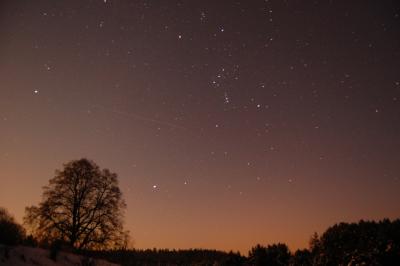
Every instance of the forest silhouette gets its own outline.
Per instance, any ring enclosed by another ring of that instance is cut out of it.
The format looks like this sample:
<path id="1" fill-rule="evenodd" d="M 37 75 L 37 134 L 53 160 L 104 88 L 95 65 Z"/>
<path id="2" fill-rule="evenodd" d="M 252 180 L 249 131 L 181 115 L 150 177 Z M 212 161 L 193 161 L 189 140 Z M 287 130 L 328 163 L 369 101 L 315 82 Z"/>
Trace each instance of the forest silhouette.
<path id="1" fill-rule="evenodd" d="M 158 249 L 140 250 L 128 247 L 129 233 L 123 229 L 123 213 L 126 206 L 119 188 L 117 175 L 96 165 L 93 161 L 84 158 L 66 163 L 62 170 L 57 170 L 55 175 L 44 188 L 42 200 L 38 206 L 27 207 L 23 225 L 18 224 L 10 213 L 4 208 L 0 207 L 0 245 L 2 254 L 0 264 L 7 264 L 7 253 L 15 246 L 20 245 L 45 248 L 49 250 L 49 257 L 56 261 L 59 251 L 67 251 L 124 265 L 216 265 L 247 266 L 272 265 L 400 265 L 400 219 L 375 221 L 367 221 L 361 220 L 357 223 L 338 223 L 330 227 L 319 236 L 316 232 L 311 236 L 309 248 L 291 252 L 286 244 L 280 243 L 266 245 L 258 244 L 252 247 L 247 255 L 238 252 L 197 249 L 180 250 Z"/>

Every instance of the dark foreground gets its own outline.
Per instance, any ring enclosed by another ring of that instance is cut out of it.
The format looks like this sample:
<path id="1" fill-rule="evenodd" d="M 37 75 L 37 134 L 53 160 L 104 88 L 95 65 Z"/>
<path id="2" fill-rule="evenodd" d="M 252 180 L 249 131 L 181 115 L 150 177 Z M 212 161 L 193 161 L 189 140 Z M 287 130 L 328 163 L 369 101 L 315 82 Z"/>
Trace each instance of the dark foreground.
<path id="1" fill-rule="evenodd" d="M 193 249 L 189 250 L 161 250 L 157 249 L 147 250 L 126 249 L 97 251 L 76 251 L 60 246 L 51 246 L 46 249 L 31 239 L 26 239 L 17 246 L 1 244 L 0 253 L 0 265 L 111 265 L 106 262 L 124 265 L 169 266 L 253 266 L 264 265 L 268 266 L 281 265 L 300 265 L 304 266 L 313 265 L 389 265 L 400 266 L 400 219 L 391 221 L 386 219 L 378 222 L 370 221 L 361 221 L 357 223 L 344 223 L 336 224 L 329 228 L 321 235 L 314 234 L 311 238 L 309 248 L 292 252 L 288 249 L 287 245 L 281 243 L 264 246 L 260 245 L 254 246 L 246 256 L 239 253 L 210 250 Z M 0 229 L 0 240 L 10 240 L 15 235 L 7 235 L 7 230 Z"/>

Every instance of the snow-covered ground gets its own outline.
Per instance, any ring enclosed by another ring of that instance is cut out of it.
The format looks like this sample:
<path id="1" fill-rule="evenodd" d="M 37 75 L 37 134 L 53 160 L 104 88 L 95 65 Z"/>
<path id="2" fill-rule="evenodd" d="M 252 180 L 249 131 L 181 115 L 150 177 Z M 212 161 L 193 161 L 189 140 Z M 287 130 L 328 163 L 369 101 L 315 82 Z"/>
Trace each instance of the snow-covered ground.
<path id="1" fill-rule="evenodd" d="M 29 266 L 33 265 L 38 266 L 73 266 L 84 265 L 107 266 L 114 266 L 118 265 L 102 260 L 97 260 L 86 258 L 86 257 L 69 253 L 60 251 L 57 256 L 56 261 L 50 259 L 50 251 L 45 249 L 28 247 L 22 246 L 11 247 L 0 245 L 0 266 Z"/>

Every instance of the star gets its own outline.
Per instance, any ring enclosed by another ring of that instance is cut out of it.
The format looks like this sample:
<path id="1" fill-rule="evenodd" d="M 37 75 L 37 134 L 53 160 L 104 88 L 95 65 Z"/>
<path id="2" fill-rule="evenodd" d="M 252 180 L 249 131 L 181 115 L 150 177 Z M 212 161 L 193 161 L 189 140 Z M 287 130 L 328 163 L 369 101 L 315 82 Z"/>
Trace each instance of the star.
<path id="1" fill-rule="evenodd" d="M 202 21 L 203 22 L 206 18 L 206 14 L 203 10 L 201 13 L 200 21 Z"/>
<path id="2" fill-rule="evenodd" d="M 50 71 L 51 69 L 50 65 L 46 64 L 44 64 L 44 68 L 45 67 L 47 71 Z"/>
<path id="3" fill-rule="evenodd" d="M 228 95 L 227 92 L 224 92 L 224 102 L 225 104 L 229 104 L 230 100 Z"/>

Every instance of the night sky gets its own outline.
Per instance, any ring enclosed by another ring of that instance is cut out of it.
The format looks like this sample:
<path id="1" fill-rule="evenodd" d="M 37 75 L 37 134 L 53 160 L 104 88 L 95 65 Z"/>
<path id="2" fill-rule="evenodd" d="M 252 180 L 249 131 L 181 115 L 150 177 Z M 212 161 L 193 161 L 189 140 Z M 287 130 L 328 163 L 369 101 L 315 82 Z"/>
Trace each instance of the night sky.
<path id="1" fill-rule="evenodd" d="M 0 6 L 0 204 L 5 207 L 21 222 L 25 206 L 37 204 L 41 198 L 42 188 L 66 162 L 84 157 L 94 160 L 99 166 L 117 173 L 127 206 L 125 222 L 136 248 L 208 248 L 246 252 L 253 245 L 286 242 L 292 250 L 305 247 L 314 231 L 321 232 L 338 221 L 352 222 L 364 219 L 400 218 L 400 4 L 396 1 L 273 1 L 249 0 L 243 1 L 114 0 L 54 1 L 2 0 Z"/>

